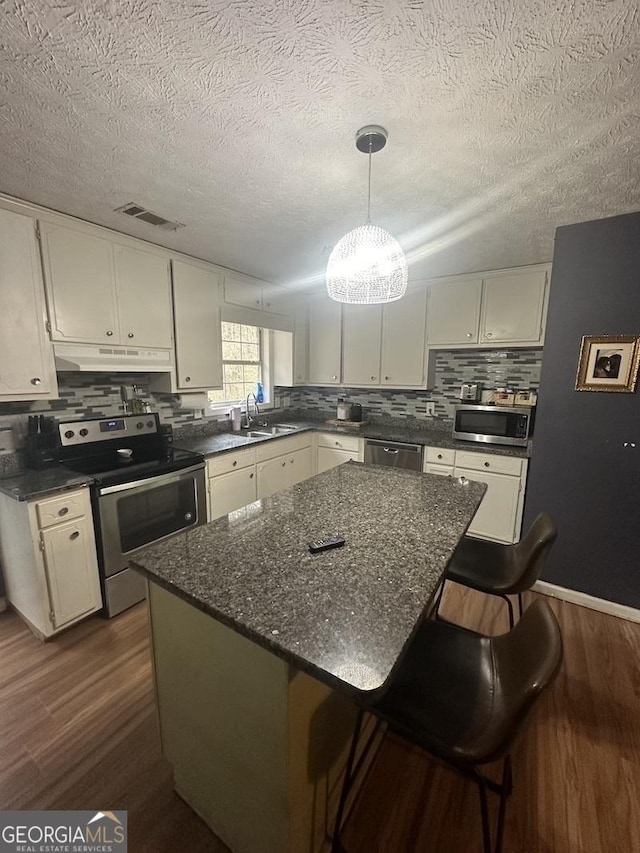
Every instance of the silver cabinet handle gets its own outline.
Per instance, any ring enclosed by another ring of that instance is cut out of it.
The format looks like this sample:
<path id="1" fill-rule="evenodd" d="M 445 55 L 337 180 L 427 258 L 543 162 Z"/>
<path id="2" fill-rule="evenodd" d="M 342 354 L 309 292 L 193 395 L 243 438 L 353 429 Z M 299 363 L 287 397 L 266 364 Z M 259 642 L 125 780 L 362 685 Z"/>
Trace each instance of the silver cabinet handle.
<path id="1" fill-rule="evenodd" d="M 128 332 L 128 338 L 130 338 L 130 339 L 134 337 L 134 333 L 130 332 L 129 334 Z"/>
<path id="2" fill-rule="evenodd" d="M 251 479 L 254 477 L 254 473 L 252 471 L 249 476 L 250 476 L 250 480 Z"/>
<path id="3" fill-rule="evenodd" d="M 283 468 L 284 467 L 286 466 L 286 461 L 284 461 L 281 463 Z"/>
<path id="4" fill-rule="evenodd" d="M 487 338 L 491 338 L 492 337 L 492 333 L 491 332 L 487 332 L 486 335 Z"/>
<path id="5" fill-rule="evenodd" d="M 113 332 L 112 330 L 108 330 L 107 332 L 106 330 L 106 336 L 111 337 L 109 336 L 113 336 Z"/>
<path id="6" fill-rule="evenodd" d="M 484 462 L 484 467 L 488 468 L 489 466 L 490 468 L 490 463 L 488 462 Z"/>
<path id="7" fill-rule="evenodd" d="M 438 454 L 437 457 L 438 459 L 442 459 L 443 458 L 442 454 Z"/>
<path id="8" fill-rule="evenodd" d="M 68 507 L 64 506 L 65 507 L 61 507 L 58 511 L 58 515 L 60 516 L 63 516 L 67 514 L 69 510 Z"/>
<path id="9" fill-rule="evenodd" d="M 261 300 L 260 299 L 256 299 L 255 301 L 256 305 L 260 305 Z"/>
<path id="10" fill-rule="evenodd" d="M 384 377 L 385 381 L 387 381 L 391 378 L 388 376 L 386 376 Z"/>
<path id="11" fill-rule="evenodd" d="M 399 453 L 399 450 L 397 449 L 393 449 L 386 447 L 383 448 L 385 453 L 393 454 L 394 455 Z"/>
<path id="12" fill-rule="evenodd" d="M 185 381 L 188 382 L 192 381 L 190 376 L 186 376 L 188 377 L 185 377 Z"/>
<path id="13" fill-rule="evenodd" d="M 70 540 L 74 540 L 78 538 L 80 534 L 79 531 L 76 530 L 70 534 Z"/>
<path id="14" fill-rule="evenodd" d="M 38 386 L 37 385 L 41 384 L 41 380 L 39 377 L 35 377 L 31 379 L 31 384 Z"/>
<path id="15" fill-rule="evenodd" d="M 237 466 L 237 460 L 234 460 L 232 463 L 233 468 L 234 467 Z"/>
<path id="16" fill-rule="evenodd" d="M 371 379 L 372 381 L 376 379 L 376 378 L 375 376 L 371 376 Z"/>
<path id="17" fill-rule="evenodd" d="M 291 465 L 292 464 L 293 464 L 295 460 L 292 457 L 290 460 Z"/>
<path id="18" fill-rule="evenodd" d="M 473 337 L 472 333 L 467 333 L 466 336 L 467 338 L 471 338 Z"/>
<path id="19" fill-rule="evenodd" d="M 331 380 L 336 380 L 337 378 L 336 374 L 335 376 L 334 374 L 331 378 L 333 379 Z"/>

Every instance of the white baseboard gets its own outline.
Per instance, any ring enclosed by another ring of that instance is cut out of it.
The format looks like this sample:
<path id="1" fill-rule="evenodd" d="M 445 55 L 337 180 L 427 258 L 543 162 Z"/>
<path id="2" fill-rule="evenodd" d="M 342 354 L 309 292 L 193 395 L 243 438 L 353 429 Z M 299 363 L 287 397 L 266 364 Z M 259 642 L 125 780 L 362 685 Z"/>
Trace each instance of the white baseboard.
<path id="1" fill-rule="evenodd" d="M 598 598 L 582 592 L 565 588 L 543 581 L 537 581 L 533 588 L 534 591 L 598 611 L 634 622 L 640 623 L 640 609 Z"/>

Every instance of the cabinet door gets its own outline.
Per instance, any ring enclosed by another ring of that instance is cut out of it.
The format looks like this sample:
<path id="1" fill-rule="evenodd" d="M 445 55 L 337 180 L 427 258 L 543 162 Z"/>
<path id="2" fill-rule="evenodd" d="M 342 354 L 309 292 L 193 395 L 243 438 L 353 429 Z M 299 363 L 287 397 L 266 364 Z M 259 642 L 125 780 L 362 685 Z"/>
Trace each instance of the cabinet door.
<path id="1" fill-rule="evenodd" d="M 258 499 L 266 497 L 289 487 L 288 479 L 289 475 L 287 468 L 288 457 L 284 456 L 279 456 L 256 465 L 257 481 L 257 495 Z"/>
<path id="2" fill-rule="evenodd" d="M 483 286 L 483 309 L 480 341 L 488 343 L 519 342 L 541 343 L 543 334 L 543 317 L 547 275 L 545 270 L 530 270 L 525 272 L 516 272 L 509 274 L 501 274 L 485 278 Z"/>
<path id="3" fill-rule="evenodd" d="M 340 383 L 341 369 L 341 321 L 342 313 L 340 304 L 326 297 L 310 299 L 309 308 L 309 382 L 313 384 L 330 385 L 336 385 Z"/>
<path id="4" fill-rule="evenodd" d="M 309 478 L 313 475 L 313 455 L 312 448 L 308 447 L 294 452 L 286 457 L 287 463 L 287 487 L 292 486 Z"/>
<path id="5" fill-rule="evenodd" d="M 468 344 L 477 344 L 478 336 L 482 287 L 482 278 L 447 280 L 430 285 L 428 291 L 427 322 L 427 341 L 429 345 Z"/>
<path id="6" fill-rule="evenodd" d="M 285 288 L 272 285 L 264 284 L 262 289 L 263 311 L 294 317 L 296 312 L 296 297 L 295 293 Z"/>
<path id="7" fill-rule="evenodd" d="M 44 546 L 44 560 L 54 625 L 56 629 L 102 606 L 92 522 L 86 516 L 71 522 L 55 526 L 43 531 L 41 535 Z"/>
<path id="8" fill-rule="evenodd" d="M 29 217 L 0 210 L 0 287 L 1 299 L 0 322 L 0 396 L 9 399 L 32 399 L 57 397 L 57 387 L 52 348 L 45 330 L 44 292 L 40 272 L 40 265 L 35 235 L 35 222 Z"/>
<path id="9" fill-rule="evenodd" d="M 470 480 L 487 483 L 488 489 L 471 524 L 468 532 L 479 537 L 505 543 L 511 543 L 516 541 L 516 525 L 518 516 L 519 498 L 521 482 L 519 477 L 481 472 L 477 470 L 455 467 L 455 477 L 463 476 Z"/>
<path id="10" fill-rule="evenodd" d="M 360 461 L 357 452 L 324 447 L 318 447 L 317 460 L 317 473 L 321 473 L 325 471 L 349 461 Z"/>
<path id="11" fill-rule="evenodd" d="M 261 310 L 262 308 L 262 287 L 260 283 L 252 281 L 240 276 L 236 277 L 232 275 L 225 274 L 224 279 L 224 296 L 225 302 L 239 306 Z"/>
<path id="12" fill-rule="evenodd" d="M 255 468 L 253 466 L 209 479 L 209 488 L 211 516 L 210 520 L 217 518 L 255 501 L 257 497 Z"/>
<path id="13" fill-rule="evenodd" d="M 426 316 L 427 290 L 421 290 L 407 293 L 402 299 L 384 306 L 382 317 L 381 385 L 393 387 L 424 387 Z"/>
<path id="14" fill-rule="evenodd" d="M 293 379 L 294 385 L 305 385 L 308 379 L 308 347 L 309 325 L 309 312 L 307 300 L 298 300 L 295 308 L 293 342 Z"/>
<path id="15" fill-rule="evenodd" d="M 380 385 L 380 365 L 382 310 L 382 305 L 345 305 L 343 309 L 343 328 L 342 332 L 343 350 L 343 360 L 342 371 L 343 383 L 347 385 Z"/>
<path id="16" fill-rule="evenodd" d="M 83 232 L 42 222 L 40 226 L 43 252 L 44 270 L 49 299 L 51 327 L 51 336 L 54 341 L 69 341 L 101 344 L 106 343 L 114 344 L 120 342 L 120 332 L 117 318 L 117 307 L 112 243 L 108 240 Z"/>
<path id="17" fill-rule="evenodd" d="M 114 250 L 120 325 L 123 343 L 150 348 L 172 348 L 172 320 L 169 260 L 161 255 L 128 247 L 115 245 Z"/>
<path id="18" fill-rule="evenodd" d="M 172 260 L 177 373 L 177 385 L 180 390 L 199 390 L 222 387 L 222 362 L 219 299 L 219 277 L 214 271 L 177 260 Z"/>

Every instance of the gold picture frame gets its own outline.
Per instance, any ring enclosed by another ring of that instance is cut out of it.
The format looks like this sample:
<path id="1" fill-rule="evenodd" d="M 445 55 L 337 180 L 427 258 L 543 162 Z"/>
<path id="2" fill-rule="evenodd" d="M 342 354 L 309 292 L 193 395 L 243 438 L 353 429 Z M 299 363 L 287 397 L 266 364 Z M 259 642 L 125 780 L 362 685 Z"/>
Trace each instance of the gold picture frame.
<path id="1" fill-rule="evenodd" d="M 581 346 L 575 387 L 576 391 L 597 391 L 631 393 L 635 391 L 640 364 L 640 336 L 583 336 Z"/>

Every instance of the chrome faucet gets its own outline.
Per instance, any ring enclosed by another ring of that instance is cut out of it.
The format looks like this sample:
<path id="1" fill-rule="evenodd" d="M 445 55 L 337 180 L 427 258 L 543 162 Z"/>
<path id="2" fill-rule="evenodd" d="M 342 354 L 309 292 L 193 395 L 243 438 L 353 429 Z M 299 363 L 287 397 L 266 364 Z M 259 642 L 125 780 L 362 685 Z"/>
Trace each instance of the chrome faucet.
<path id="1" fill-rule="evenodd" d="M 250 403 L 250 398 L 253 397 L 254 403 L 255 413 L 255 417 L 258 418 L 259 416 L 259 409 L 257 399 L 255 393 L 250 393 L 247 395 L 246 404 L 245 422 L 244 427 L 249 430 L 254 419 L 250 415 L 249 411 Z"/>

